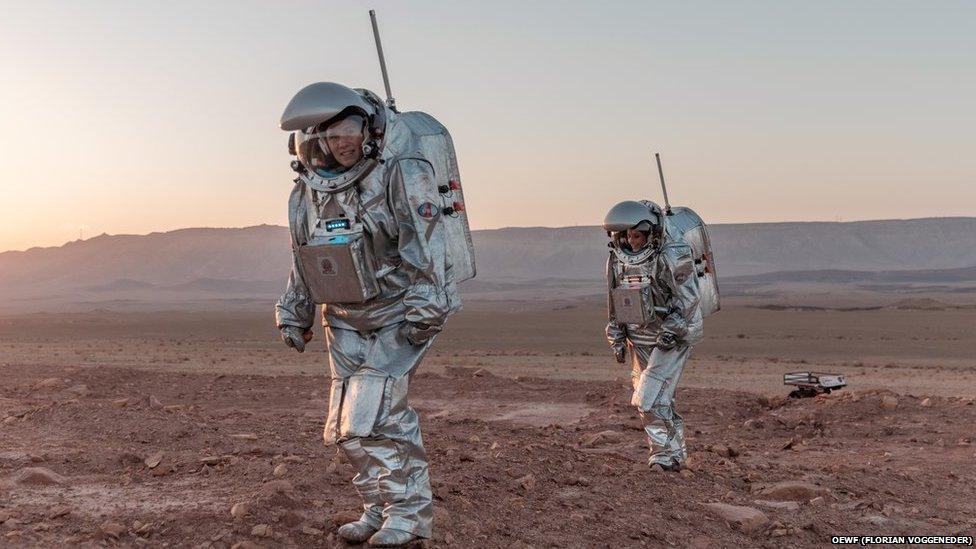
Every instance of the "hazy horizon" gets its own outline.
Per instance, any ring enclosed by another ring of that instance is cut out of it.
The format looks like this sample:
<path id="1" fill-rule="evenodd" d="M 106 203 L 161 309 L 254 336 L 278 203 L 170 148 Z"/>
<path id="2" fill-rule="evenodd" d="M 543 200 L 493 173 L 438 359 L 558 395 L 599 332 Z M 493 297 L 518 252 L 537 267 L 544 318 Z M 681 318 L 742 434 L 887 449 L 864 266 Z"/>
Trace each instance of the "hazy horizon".
<path id="1" fill-rule="evenodd" d="M 0 251 L 52 246 L 99 234 L 142 234 L 186 228 L 285 225 L 285 204 L 292 177 L 278 116 L 292 94 L 308 83 L 327 79 L 383 92 L 366 10 L 377 9 L 394 94 L 403 110 L 427 111 L 448 125 L 457 146 L 473 230 L 518 226 L 582 226 L 598 224 L 611 204 L 626 198 L 661 199 L 651 152 L 661 151 L 672 203 L 692 206 L 710 223 L 863 220 L 976 216 L 976 157 L 968 151 L 976 115 L 974 3 L 944 2 L 709 3 L 695 6 L 658 2 L 558 3 L 315 2 L 298 0 L 284 4 L 252 1 L 208 4 L 105 1 L 97 6 L 52 1 L 9 6 L 0 27 L 0 72 L 9 78 L 0 95 Z M 320 21 L 320 34 L 296 26 L 295 21 Z"/>
<path id="2" fill-rule="evenodd" d="M 243 230 L 262 227 L 271 227 L 287 229 L 287 224 L 269 223 L 261 223 L 253 225 L 233 226 L 196 226 L 176 227 L 163 230 L 152 230 L 145 232 L 120 232 L 86 235 L 82 238 L 70 239 L 62 243 L 40 246 L 31 246 L 24 248 L 0 250 L 0 254 L 7 252 L 22 252 L 37 248 L 57 248 L 71 243 L 82 242 L 104 236 L 112 237 L 125 236 L 133 236 L 137 237 L 168 233 L 178 231 L 207 230 Z M 796 220 L 718 223 L 712 223 L 708 225 L 757 225 L 780 224 L 824 223 L 830 224 L 837 223 L 860 223 L 910 221 L 962 219 L 976 219 L 976 216 L 930 216 L 913 218 L 888 218 L 845 220 Z M 592 227 L 600 227 L 599 222 L 586 225 L 561 225 L 557 226 L 543 225 L 515 225 L 489 228 L 473 229 L 473 232 L 484 231 L 495 231 L 515 229 L 542 229 L 553 230 Z"/>

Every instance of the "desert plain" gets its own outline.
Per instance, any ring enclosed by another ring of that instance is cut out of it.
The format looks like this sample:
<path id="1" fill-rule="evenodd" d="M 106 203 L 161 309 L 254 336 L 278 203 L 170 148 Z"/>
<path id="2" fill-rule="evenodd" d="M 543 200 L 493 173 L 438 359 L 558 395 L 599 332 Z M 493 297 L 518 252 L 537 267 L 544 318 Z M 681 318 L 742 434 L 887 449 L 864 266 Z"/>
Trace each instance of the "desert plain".
<path id="1" fill-rule="evenodd" d="M 412 405 L 420 410 L 435 492 L 435 532 L 429 547 L 785 547 L 826 545 L 834 535 L 974 535 L 976 523 L 976 307 L 942 298 L 880 299 L 854 307 L 831 307 L 828 291 L 816 306 L 785 306 L 750 297 L 732 297 L 706 324 L 707 340 L 696 349 L 678 390 L 677 405 L 687 424 L 691 467 L 680 473 L 650 474 L 640 422 L 629 402 L 629 367 L 614 363 L 603 340 L 604 302 L 597 297 L 505 300 L 469 299 L 439 339 L 413 379 Z M 98 546 L 155 547 L 339 547 L 335 528 L 358 515 L 350 467 L 320 441 L 327 403 L 328 367 L 320 327 L 304 355 L 287 348 L 276 337 L 270 306 L 252 303 L 187 310 L 14 313 L 0 317 L 0 543 L 10 547 Z M 844 374 L 849 387 L 817 398 L 787 399 L 782 374 L 806 370 Z"/>

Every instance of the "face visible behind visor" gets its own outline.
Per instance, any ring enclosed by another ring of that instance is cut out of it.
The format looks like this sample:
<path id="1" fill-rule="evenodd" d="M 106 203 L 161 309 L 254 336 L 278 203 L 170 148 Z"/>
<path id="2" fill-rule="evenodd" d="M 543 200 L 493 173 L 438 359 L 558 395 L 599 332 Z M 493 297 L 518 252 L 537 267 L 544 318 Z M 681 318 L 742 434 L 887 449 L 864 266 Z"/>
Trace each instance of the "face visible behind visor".
<path id="1" fill-rule="evenodd" d="M 341 175 L 361 161 L 363 157 L 363 143 L 366 138 L 366 118 L 359 114 L 349 114 L 297 133 L 298 143 L 296 149 L 297 156 L 307 169 L 324 178 L 332 178 Z"/>

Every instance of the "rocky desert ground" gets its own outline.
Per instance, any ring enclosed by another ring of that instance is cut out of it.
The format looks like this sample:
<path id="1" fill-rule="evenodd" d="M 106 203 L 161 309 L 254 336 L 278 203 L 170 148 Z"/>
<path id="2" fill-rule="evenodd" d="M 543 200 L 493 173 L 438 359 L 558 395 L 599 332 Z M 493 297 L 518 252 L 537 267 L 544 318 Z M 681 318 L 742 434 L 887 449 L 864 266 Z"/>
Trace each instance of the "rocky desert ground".
<path id="1" fill-rule="evenodd" d="M 629 405 L 628 369 L 611 361 L 601 337 L 603 308 L 598 299 L 537 302 L 470 301 L 452 323 L 414 379 L 413 404 L 420 412 L 434 480 L 436 525 L 429 547 L 784 547 L 828 545 L 831 535 L 975 535 L 976 523 L 976 308 L 922 300 L 849 310 L 820 307 L 780 307 L 735 299 L 707 322 L 707 341 L 697 349 L 678 392 L 678 405 L 688 424 L 692 467 L 678 474 L 650 474 L 638 418 Z M 306 354 L 299 355 L 278 342 L 268 309 L 239 310 L 11 314 L 0 318 L 0 545 L 12 547 L 110 546 L 185 547 L 341 547 L 334 533 L 338 525 L 357 516 L 357 502 L 349 484 L 353 471 L 320 442 L 326 404 L 327 370 L 320 329 Z M 840 372 L 850 387 L 812 399 L 787 400 L 781 374 L 798 370 Z"/>

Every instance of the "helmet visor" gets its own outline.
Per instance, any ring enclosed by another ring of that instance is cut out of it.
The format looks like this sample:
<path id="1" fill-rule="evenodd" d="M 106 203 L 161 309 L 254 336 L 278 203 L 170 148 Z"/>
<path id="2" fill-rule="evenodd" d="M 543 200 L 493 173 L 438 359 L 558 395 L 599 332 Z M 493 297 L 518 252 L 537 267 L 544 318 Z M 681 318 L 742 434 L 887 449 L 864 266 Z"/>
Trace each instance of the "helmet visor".
<path id="1" fill-rule="evenodd" d="M 327 178 L 338 176 L 356 165 L 363 157 L 363 143 L 366 137 L 366 119 L 358 114 L 331 121 L 299 133 L 297 151 L 299 159 L 310 171 Z"/>

